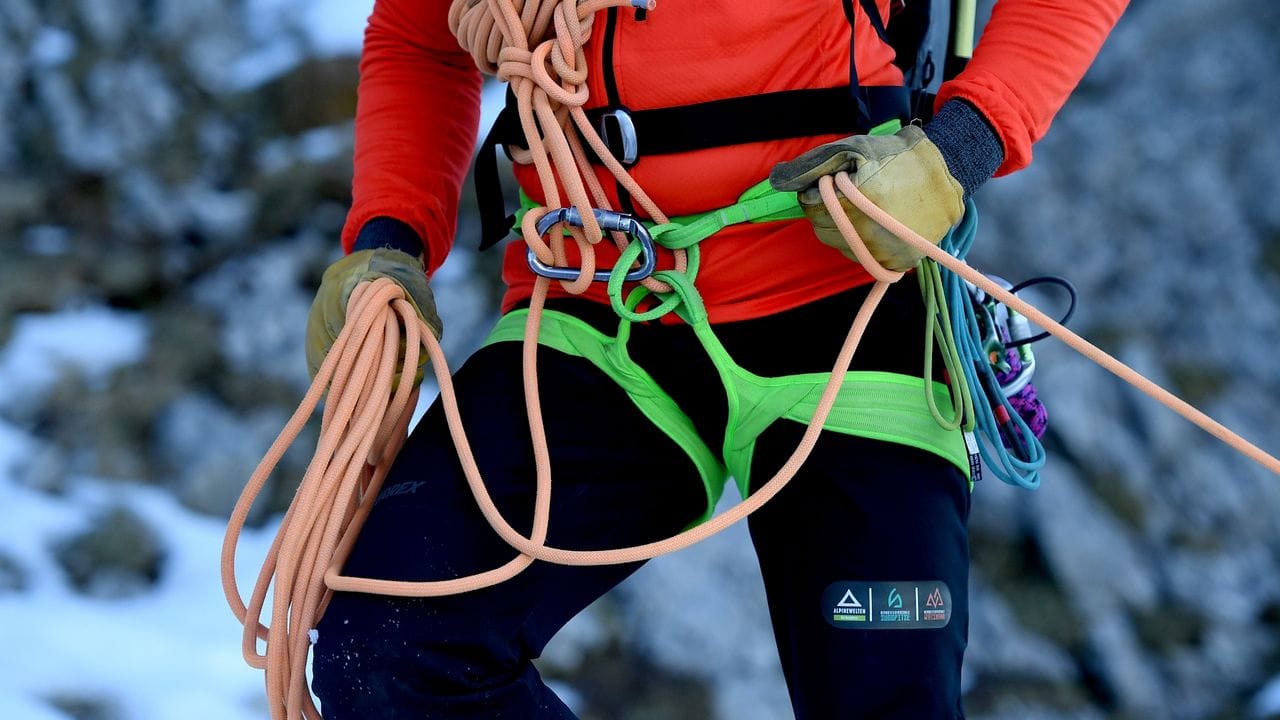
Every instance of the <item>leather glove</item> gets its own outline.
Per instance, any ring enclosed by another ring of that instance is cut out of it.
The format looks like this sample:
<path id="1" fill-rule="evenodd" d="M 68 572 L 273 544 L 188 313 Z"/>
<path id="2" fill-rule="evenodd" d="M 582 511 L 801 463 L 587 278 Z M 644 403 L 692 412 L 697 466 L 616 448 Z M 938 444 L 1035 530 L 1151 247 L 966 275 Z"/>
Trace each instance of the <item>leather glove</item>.
<path id="1" fill-rule="evenodd" d="M 940 151 L 918 126 L 909 125 L 893 135 L 858 135 L 817 147 L 792 160 L 774 166 L 769 181 L 776 191 L 798 191 L 800 203 L 821 242 L 840 251 L 848 258 L 855 259 L 823 203 L 816 185 L 820 177 L 846 170 L 857 187 L 875 204 L 929 241 L 937 244 L 962 217 L 964 210 L 964 188 L 951 174 Z M 875 259 L 886 269 L 900 271 L 914 268 L 924 256 L 858 210 L 841 195 L 841 206 Z"/>
<path id="2" fill-rule="evenodd" d="M 309 372 L 313 379 L 345 323 L 347 303 L 353 290 L 362 281 L 385 277 L 395 282 L 405 290 L 409 301 L 438 339 L 442 333 L 442 326 L 424 269 L 422 259 L 392 248 L 376 248 L 356 251 L 333 263 L 325 272 L 309 313 L 306 336 L 306 357 Z M 413 384 L 421 382 L 429 358 L 424 351 L 421 356 Z M 394 382 L 398 386 L 398 374 Z"/>

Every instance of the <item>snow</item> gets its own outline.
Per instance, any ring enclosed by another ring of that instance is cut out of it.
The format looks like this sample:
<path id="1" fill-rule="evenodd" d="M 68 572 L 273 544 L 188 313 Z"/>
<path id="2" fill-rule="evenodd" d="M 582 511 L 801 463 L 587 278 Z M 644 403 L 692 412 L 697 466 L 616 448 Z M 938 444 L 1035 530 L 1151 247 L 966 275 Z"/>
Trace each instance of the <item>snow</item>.
<path id="1" fill-rule="evenodd" d="M 372 0 L 311 0 L 303 12 L 303 21 L 315 50 L 322 55 L 356 54 L 360 52 L 364 29 L 373 6 Z"/>
<path id="2" fill-rule="evenodd" d="M 0 594 L 0 640 L 9 651 L 0 655 L 0 716 L 8 720 L 41 720 L 66 717 L 49 704 L 50 697 L 102 700 L 127 720 L 173 718 L 218 720 L 266 717 L 261 673 L 246 666 L 239 653 L 239 627 L 226 605 L 219 581 L 219 551 L 225 522 L 192 514 L 161 489 L 74 477 L 65 496 L 52 496 L 17 483 L 15 470 L 40 444 L 18 427 L 0 419 L 0 507 L 6 510 L 0 529 L 0 552 L 24 570 L 25 590 Z M 61 368 L 75 368 L 90 382 L 103 382 L 113 368 L 142 359 L 149 334 L 139 315 L 98 307 L 88 307 L 41 315 L 18 316 L 9 342 L 0 349 L 0 396 L 39 391 L 55 381 Z M 154 591 L 130 600 L 93 599 L 74 593 L 49 549 L 62 539 L 85 528 L 94 516 L 118 504 L 130 508 L 156 531 L 168 553 L 161 578 Z M 242 587 L 250 585 L 272 539 L 269 531 L 245 532 L 237 575 Z"/>
<path id="3" fill-rule="evenodd" d="M 1280 715 L 1280 676 L 1277 676 L 1265 685 L 1254 697 L 1250 705 L 1250 718 L 1268 718 Z"/>
<path id="4" fill-rule="evenodd" d="M 41 256 L 58 256 L 65 255 L 71 248 L 71 234 L 67 228 L 55 225 L 31 225 L 23 233 L 23 247 L 28 253 Z"/>
<path id="5" fill-rule="evenodd" d="M 248 0 L 245 7 L 246 16 L 251 19 L 256 38 L 267 38 L 278 33 L 280 28 L 291 26 L 299 28 L 304 32 L 309 45 L 318 54 L 327 56 L 359 53 L 365 26 L 374 4 L 373 0 Z"/>
<path id="6" fill-rule="evenodd" d="M 57 67 L 70 60 L 76 53 L 77 43 L 74 37 L 68 32 L 62 29 L 50 26 L 46 26 L 41 28 L 31 43 L 30 52 L 31 61 L 38 67 Z"/>
<path id="7" fill-rule="evenodd" d="M 149 333 L 142 315 L 98 306 L 88 306 L 47 314 L 24 314 L 15 318 L 12 339 L 0 353 L 0 377 L 6 380 L 0 387 L 0 405 L 24 394 L 40 393 L 53 385 L 64 370 L 79 371 L 92 386 L 104 383 L 115 368 L 141 360 L 147 349 Z"/>
<path id="8" fill-rule="evenodd" d="M 230 72 L 230 87 L 241 90 L 250 89 L 281 75 L 308 57 L 327 57 L 360 54 L 364 30 L 373 6 L 373 0 L 248 0 L 245 9 L 257 47 L 236 61 Z"/>
<path id="9" fill-rule="evenodd" d="M 261 46 L 246 54 L 235 62 L 229 72 L 228 89 L 244 91 L 253 89 L 289 71 L 303 60 L 304 56 L 291 37 L 283 37 L 278 40 Z"/>
<path id="10" fill-rule="evenodd" d="M 41 442 L 0 416 L 0 508 L 6 509 L 0 527 L 0 553 L 23 570 L 25 589 L 0 594 L 0 643 L 10 650 L 0 655 L 0 720 L 64 720 L 68 715 L 50 702 L 57 697 L 100 702 L 123 720 L 182 718 L 186 720 L 254 720 L 267 717 L 262 672 L 248 667 L 240 655 L 241 628 L 227 606 L 220 583 L 219 553 L 226 522 L 190 512 L 162 489 L 85 477 L 70 478 L 64 495 L 54 496 L 18 482 L 21 466 L 41 449 Z M 98 305 L 16 316 L 7 343 L 0 344 L 0 411 L 46 392 L 67 372 L 78 373 L 91 387 L 102 387 L 117 369 L 144 360 L 151 336 L 144 315 Z M 358 53 L 373 0 L 246 0 L 245 11 L 254 25 L 255 46 L 228 70 L 231 85 L 247 90 L 280 75 L 307 57 Z M 157 533 L 166 555 L 160 579 L 154 590 L 135 598 L 110 600 L 79 595 L 72 589 L 50 548 L 86 528 L 99 513 L 120 505 L 132 510 Z M 247 530 L 241 538 L 237 576 L 242 595 L 248 593 L 279 521 L 273 520 L 261 530 Z M 30 50 L 34 64 L 53 69 L 75 58 L 78 40 L 62 29 L 43 28 Z M 278 151 L 296 157 L 323 158 L 342 151 L 349 126 L 306 133 Z M 51 256 L 66 252 L 66 234 L 55 226 L 42 226 L 25 236 L 26 250 Z M 491 83 L 485 90 L 481 133 L 486 132 L 503 103 L 504 88 Z M 69 126 L 84 147 L 92 146 L 87 120 Z M 430 379 L 423 385 L 418 417 L 439 391 Z M 569 703 L 577 702 L 571 687 L 556 688 Z M 234 221 L 236 206 L 232 203 L 218 206 Z M 446 272 L 465 274 L 458 260 Z"/>
<path id="11" fill-rule="evenodd" d="M 248 0 L 245 11 L 251 22 L 257 46 L 237 60 L 230 71 L 230 87 L 240 90 L 252 89 L 288 71 L 308 56 L 328 57 L 360 54 L 364 33 L 374 0 Z M 506 84 L 490 82 L 486 84 L 482 97 L 482 111 L 477 142 L 483 138 L 505 104 Z M 310 139 L 299 148 L 305 154 L 323 154 L 333 148 L 332 139 L 322 136 L 339 131 L 327 130 Z M 297 30 L 301 32 L 305 47 L 299 46 Z M 278 155 L 284 148 L 273 148 Z"/>
<path id="12" fill-rule="evenodd" d="M 61 695 L 104 700 L 130 719 L 161 718 L 214 719 L 266 717 L 261 675 L 244 664 L 239 651 L 239 626 L 226 606 L 219 583 L 219 548 L 224 527 L 221 520 L 195 517 L 161 490 L 81 479 L 67 498 L 50 498 L 0 476 L 0 507 L 21 509 L 0 526 L 0 547 L 27 569 L 30 581 L 26 592 L 0 596 L 0 634 L 8 647 L 27 648 L 27 652 L 0 655 L 0 708 L 13 708 L 4 715 L 15 720 L 51 717 L 45 699 Z M 133 509 L 159 533 L 168 551 L 162 579 L 152 593 L 125 601 L 94 600 L 73 594 L 47 550 L 50 544 L 83 526 L 92 515 L 120 502 Z M 250 531 L 243 538 L 238 580 L 243 586 L 253 583 L 254 563 L 264 555 L 272 539 L 267 531 Z M 13 430 L 0 425 L 0 453 L 12 449 L 2 439 Z"/>

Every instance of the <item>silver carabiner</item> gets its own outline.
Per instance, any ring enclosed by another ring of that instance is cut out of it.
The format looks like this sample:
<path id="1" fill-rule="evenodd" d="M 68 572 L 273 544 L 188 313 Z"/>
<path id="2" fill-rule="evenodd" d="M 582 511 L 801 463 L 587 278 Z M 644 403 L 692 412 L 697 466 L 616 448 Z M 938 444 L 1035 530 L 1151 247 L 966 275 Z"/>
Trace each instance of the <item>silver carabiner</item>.
<path id="1" fill-rule="evenodd" d="M 632 282 L 648 278 L 656 269 L 656 257 L 653 240 L 647 228 L 632 215 L 593 207 L 592 213 L 603 230 L 624 232 L 641 244 L 640 267 L 629 271 L 625 277 L 625 281 Z M 575 227 L 583 227 L 582 216 L 576 208 L 570 207 L 550 211 L 536 223 L 537 233 L 544 235 L 555 225 L 563 222 Z M 542 263 L 530 247 L 526 256 L 530 269 L 539 276 L 562 280 L 577 280 L 581 269 L 550 266 Z M 611 270 L 594 272 L 593 281 L 606 282 L 610 279 Z"/>

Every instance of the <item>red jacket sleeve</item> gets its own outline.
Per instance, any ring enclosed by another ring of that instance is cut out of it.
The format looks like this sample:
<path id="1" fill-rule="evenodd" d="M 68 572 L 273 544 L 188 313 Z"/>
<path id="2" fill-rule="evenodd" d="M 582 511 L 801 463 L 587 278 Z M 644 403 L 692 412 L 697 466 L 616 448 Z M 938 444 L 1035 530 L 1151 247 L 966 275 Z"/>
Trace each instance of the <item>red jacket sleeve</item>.
<path id="1" fill-rule="evenodd" d="M 992 124 L 1004 147 L 1005 158 L 996 175 L 1004 175 L 1026 166 L 1032 159 L 1032 144 L 1044 135 L 1056 114 L 1085 73 L 1108 34 L 1128 4 L 1126 0 L 998 0 L 967 68 L 941 87 L 936 107 L 955 97 L 971 102 Z"/>
<path id="2" fill-rule="evenodd" d="M 355 129 L 353 201 L 342 235 L 343 249 L 349 253 L 360 229 L 372 217 L 390 217 L 409 225 L 424 241 L 430 274 L 442 264 L 452 244 L 461 187 L 473 154 L 480 111 L 481 76 L 469 55 L 461 49 L 446 24 L 450 0 L 377 0 L 365 32 Z"/>

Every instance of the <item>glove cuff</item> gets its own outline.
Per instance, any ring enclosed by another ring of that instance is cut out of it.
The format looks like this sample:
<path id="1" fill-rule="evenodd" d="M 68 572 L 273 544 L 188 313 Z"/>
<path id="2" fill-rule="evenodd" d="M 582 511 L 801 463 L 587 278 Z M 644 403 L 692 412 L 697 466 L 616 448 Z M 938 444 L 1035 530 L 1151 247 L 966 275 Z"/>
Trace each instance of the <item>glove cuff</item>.
<path id="1" fill-rule="evenodd" d="M 966 101 L 954 99 L 943 104 L 934 117 L 923 129 L 925 134 L 939 150 L 951 174 L 963 188 L 966 199 L 972 196 L 985 182 L 991 178 L 1003 162 L 1004 150 L 998 136 L 984 117 Z"/>
<path id="2" fill-rule="evenodd" d="M 364 224 L 359 232 L 353 245 L 352 252 L 369 249 L 390 248 L 404 252 L 414 257 L 422 258 L 425 266 L 426 262 L 424 244 L 415 231 L 405 223 L 390 217 L 375 217 Z"/>

